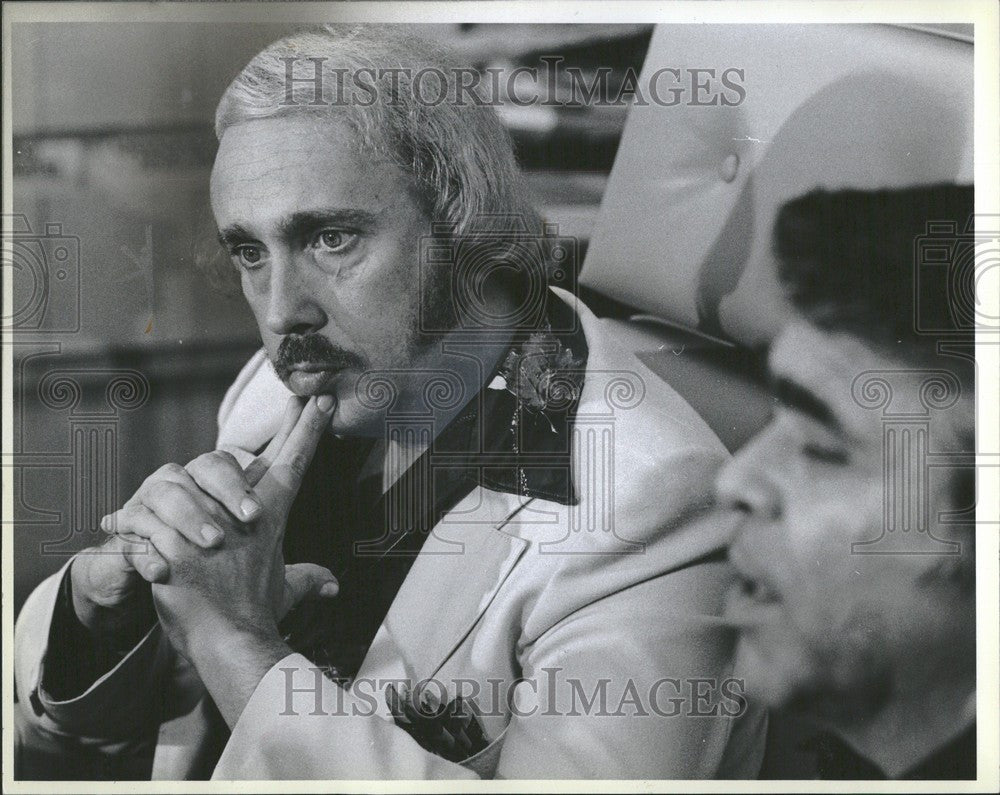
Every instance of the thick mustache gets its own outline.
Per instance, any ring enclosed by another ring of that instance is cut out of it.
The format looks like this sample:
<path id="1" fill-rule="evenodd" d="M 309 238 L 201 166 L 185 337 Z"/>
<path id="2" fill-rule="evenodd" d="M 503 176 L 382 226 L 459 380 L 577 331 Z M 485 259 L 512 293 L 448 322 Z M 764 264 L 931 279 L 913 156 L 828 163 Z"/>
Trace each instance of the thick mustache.
<path id="1" fill-rule="evenodd" d="M 287 336 L 281 342 L 273 362 L 276 373 L 282 380 L 286 380 L 297 365 L 304 363 L 320 366 L 324 369 L 343 369 L 351 367 L 364 369 L 364 362 L 360 356 L 337 346 L 318 333 L 301 336 Z"/>

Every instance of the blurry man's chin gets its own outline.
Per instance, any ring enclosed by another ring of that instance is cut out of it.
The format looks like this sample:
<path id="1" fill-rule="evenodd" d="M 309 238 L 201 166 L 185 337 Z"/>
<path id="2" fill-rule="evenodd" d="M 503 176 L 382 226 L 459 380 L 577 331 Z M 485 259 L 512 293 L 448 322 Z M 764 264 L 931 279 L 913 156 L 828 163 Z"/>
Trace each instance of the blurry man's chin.
<path id="1" fill-rule="evenodd" d="M 775 648 L 762 649 L 759 645 L 762 639 L 740 632 L 733 675 L 744 680 L 747 695 L 770 709 L 785 709 L 796 702 L 804 684 L 787 660 L 782 660 L 782 650 Z"/>
<path id="2" fill-rule="evenodd" d="M 834 681 L 832 673 L 797 646 L 784 646 L 772 639 L 750 638 L 740 634 L 733 674 L 744 681 L 747 695 L 765 707 L 808 722 L 823 725 L 835 725 L 843 722 L 845 716 L 856 716 L 859 704 L 858 693 L 873 693 L 860 682 L 857 688 L 846 688 Z"/>

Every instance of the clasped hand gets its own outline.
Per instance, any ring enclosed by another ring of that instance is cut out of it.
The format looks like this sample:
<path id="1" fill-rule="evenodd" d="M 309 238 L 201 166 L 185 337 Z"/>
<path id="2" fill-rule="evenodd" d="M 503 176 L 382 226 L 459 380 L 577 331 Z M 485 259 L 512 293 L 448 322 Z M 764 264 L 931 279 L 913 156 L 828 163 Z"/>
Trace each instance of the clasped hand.
<path id="1" fill-rule="evenodd" d="M 102 528 L 115 536 L 127 564 L 152 585 L 153 600 L 161 623 L 176 650 L 190 659 L 193 644 L 221 642 L 234 631 L 277 639 L 277 623 L 299 600 L 311 596 L 334 596 L 338 589 L 330 571 L 315 564 L 284 565 L 282 544 L 289 511 L 322 433 L 329 423 L 334 401 L 329 395 L 311 399 L 292 398 L 279 431 L 263 453 L 244 470 L 230 453 L 218 450 L 200 456 L 184 467 L 169 463 L 150 476 L 124 507 L 102 520 Z"/>

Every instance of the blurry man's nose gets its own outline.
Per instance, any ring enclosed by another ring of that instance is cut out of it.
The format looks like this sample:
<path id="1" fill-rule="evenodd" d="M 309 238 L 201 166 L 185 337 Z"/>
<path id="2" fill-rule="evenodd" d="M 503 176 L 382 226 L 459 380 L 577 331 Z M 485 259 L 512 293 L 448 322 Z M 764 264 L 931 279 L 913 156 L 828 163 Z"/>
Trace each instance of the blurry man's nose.
<path id="1" fill-rule="evenodd" d="M 275 262 L 272 269 L 269 291 L 266 324 L 269 330 L 276 335 L 283 336 L 290 334 L 305 334 L 320 330 L 327 322 L 327 316 L 318 302 L 315 287 L 306 283 L 299 271 L 290 263 Z"/>
<path id="2" fill-rule="evenodd" d="M 742 511 L 765 520 L 773 520 L 779 518 L 781 511 L 780 501 L 768 468 L 768 463 L 762 452 L 759 438 L 751 441 L 734 456 L 718 473 L 715 487 L 716 501 L 720 507 Z"/>

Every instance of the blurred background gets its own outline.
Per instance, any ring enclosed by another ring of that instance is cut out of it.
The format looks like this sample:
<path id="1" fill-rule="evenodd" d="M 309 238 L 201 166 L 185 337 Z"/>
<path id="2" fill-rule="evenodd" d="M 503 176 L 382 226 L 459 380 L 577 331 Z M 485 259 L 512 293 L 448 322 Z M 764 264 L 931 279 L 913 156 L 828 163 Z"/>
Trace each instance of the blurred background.
<path id="1" fill-rule="evenodd" d="M 102 540 L 98 520 L 130 496 L 146 476 L 164 462 L 186 462 L 213 445 L 216 410 L 227 386 L 260 342 L 243 298 L 218 291 L 193 262 L 199 247 L 214 245 L 214 229 L 207 201 L 208 178 L 216 147 L 212 124 L 216 102 L 229 82 L 259 49 L 298 26 L 273 24 L 115 23 L 19 23 L 12 25 L 13 173 L 13 246 L 3 256 L 14 277 L 14 312 L 3 324 L 19 332 L 15 338 L 14 503 L 15 613 L 38 580 L 59 568 L 74 551 Z M 625 122 L 628 106 L 523 107 L 507 104 L 500 110 L 544 216 L 586 249 Z M 561 55 L 564 67 L 579 67 L 588 85 L 599 67 L 608 71 L 608 91 L 614 97 L 628 69 L 641 70 L 653 28 L 646 25 L 480 25 L 419 26 L 457 51 L 459 59 L 483 70 L 538 66 L 542 55 Z M 512 85 L 522 101 L 543 88 L 527 76 Z M 603 301 L 605 311 L 615 312 L 615 302 Z"/>

